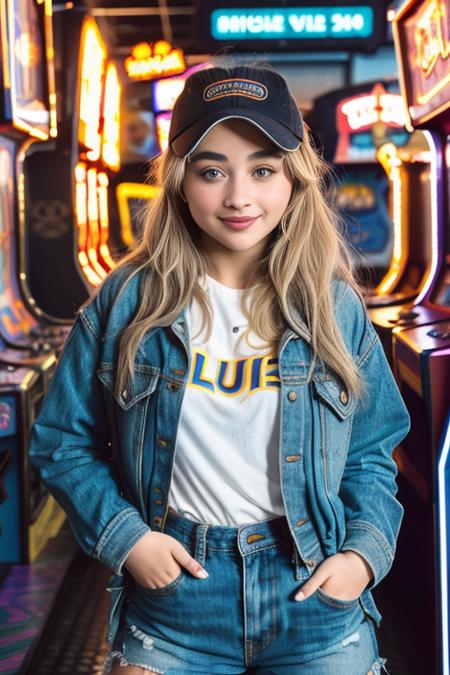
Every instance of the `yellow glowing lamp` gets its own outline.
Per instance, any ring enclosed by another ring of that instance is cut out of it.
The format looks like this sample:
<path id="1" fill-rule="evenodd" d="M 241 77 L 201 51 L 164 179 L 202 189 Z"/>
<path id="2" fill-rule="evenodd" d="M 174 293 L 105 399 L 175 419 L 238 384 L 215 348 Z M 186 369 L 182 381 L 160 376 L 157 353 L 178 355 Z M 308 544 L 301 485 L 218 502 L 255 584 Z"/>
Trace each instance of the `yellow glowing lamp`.
<path id="1" fill-rule="evenodd" d="M 401 161 L 398 148 L 391 142 L 387 142 L 379 147 L 376 154 L 377 159 L 385 171 L 391 184 L 390 197 L 391 195 L 391 217 L 393 224 L 393 246 L 390 264 L 385 276 L 383 277 L 375 290 L 376 295 L 386 295 L 392 292 L 395 286 L 405 269 L 408 247 L 404 218 L 402 218 L 402 198 Z"/>
<path id="2" fill-rule="evenodd" d="M 120 183 L 116 189 L 117 202 L 118 202 L 122 236 L 125 245 L 129 247 L 134 243 L 135 239 L 132 226 L 132 215 L 130 205 L 130 200 L 136 200 L 149 201 L 156 198 L 160 191 L 160 187 L 158 186 L 139 183 Z"/>
<path id="3" fill-rule="evenodd" d="M 88 149 L 86 156 L 91 162 L 100 159 L 101 145 L 100 123 L 103 79 L 106 57 L 106 50 L 96 22 L 91 16 L 84 20 L 81 35 L 79 78 L 80 83 L 79 96 L 79 142 Z"/>
<path id="4" fill-rule="evenodd" d="M 113 64 L 109 64 L 106 71 L 103 111 L 104 124 L 103 129 L 102 158 L 105 164 L 113 170 L 119 170 L 120 166 L 120 107 L 121 89 L 116 66 Z"/>
<path id="5" fill-rule="evenodd" d="M 186 65 L 183 51 L 181 49 L 172 47 L 166 40 L 160 40 L 153 44 L 143 42 L 138 44 L 133 47 L 131 55 L 125 59 L 125 69 L 130 79 L 137 80 L 147 80 L 177 74 L 182 72 L 186 69 Z"/>

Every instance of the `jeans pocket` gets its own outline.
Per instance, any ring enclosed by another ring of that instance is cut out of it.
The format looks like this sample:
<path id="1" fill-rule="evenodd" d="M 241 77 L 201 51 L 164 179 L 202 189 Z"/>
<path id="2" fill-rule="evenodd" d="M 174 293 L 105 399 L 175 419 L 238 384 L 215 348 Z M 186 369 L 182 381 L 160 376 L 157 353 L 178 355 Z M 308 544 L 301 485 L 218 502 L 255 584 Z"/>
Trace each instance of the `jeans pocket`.
<path id="1" fill-rule="evenodd" d="M 183 582 L 187 576 L 187 572 L 182 568 L 178 576 L 170 582 L 162 587 L 156 588 L 148 588 L 143 586 L 136 582 L 136 593 L 145 596 L 150 596 L 167 595 L 175 593 L 179 587 Z"/>
<path id="2" fill-rule="evenodd" d="M 343 600 L 327 594 L 321 588 L 317 588 L 315 592 L 317 598 L 323 603 L 334 608 L 347 609 L 353 608 L 355 606 L 359 603 L 359 597 L 349 600 Z"/>

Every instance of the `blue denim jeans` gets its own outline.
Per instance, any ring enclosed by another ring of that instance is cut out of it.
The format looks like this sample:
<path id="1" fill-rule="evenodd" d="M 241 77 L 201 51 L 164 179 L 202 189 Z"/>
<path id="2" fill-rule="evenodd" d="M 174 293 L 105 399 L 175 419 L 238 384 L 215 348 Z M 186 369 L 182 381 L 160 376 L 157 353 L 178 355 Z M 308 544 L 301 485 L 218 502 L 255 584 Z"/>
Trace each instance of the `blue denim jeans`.
<path id="1" fill-rule="evenodd" d="M 183 568 L 177 577 L 163 588 L 147 589 L 136 583 L 130 599 L 125 605 L 116 639 L 104 665 L 104 674 L 109 673 L 115 658 L 123 665 L 136 665 L 162 675 L 223 674 L 251 673 L 258 675 L 359 675 L 387 673 L 384 658 L 379 657 L 374 624 L 365 614 L 359 599 L 344 601 L 332 597 L 319 590 L 302 602 L 294 601 L 294 595 L 311 573 L 298 557 L 285 516 L 238 527 L 211 525 L 186 519 L 170 508 L 163 532 L 176 538 L 209 572 L 208 579 L 198 579 Z"/>

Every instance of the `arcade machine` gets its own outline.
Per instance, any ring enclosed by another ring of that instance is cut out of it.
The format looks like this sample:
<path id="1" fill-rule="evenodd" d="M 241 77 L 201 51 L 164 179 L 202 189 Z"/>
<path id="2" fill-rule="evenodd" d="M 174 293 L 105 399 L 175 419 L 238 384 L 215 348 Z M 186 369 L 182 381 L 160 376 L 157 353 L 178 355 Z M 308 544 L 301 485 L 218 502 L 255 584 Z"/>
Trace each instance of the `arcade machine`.
<path id="1" fill-rule="evenodd" d="M 54 15 L 56 83 L 59 95 L 58 120 L 59 128 L 58 139 L 27 157 L 26 172 L 30 179 L 27 197 L 29 207 L 27 213 L 28 229 L 26 270 L 29 288 L 38 305 L 49 315 L 63 322 L 72 322 L 78 307 L 91 295 L 115 264 L 110 249 L 109 204 L 109 182 L 119 167 L 118 144 L 121 88 L 115 64 L 108 61 L 105 45 L 94 18 L 86 16 L 83 8 L 78 9 L 68 4 Z"/>
<path id="2" fill-rule="evenodd" d="M 1 0 L 0 5 L 0 29 L 2 50 L 0 132 L 0 399 L 1 420 L 0 437 L 0 564 L 33 561 L 51 537 L 58 532 L 65 518 L 63 512 L 41 483 L 35 469 L 28 463 L 26 450 L 28 434 L 56 364 L 56 350 L 62 341 L 61 329 L 48 324 L 22 286 L 17 257 L 18 249 L 18 214 L 24 206 L 19 158 L 32 147 L 56 134 L 52 62 L 47 56 L 51 51 L 51 2 L 38 3 L 33 0 Z"/>
<path id="3" fill-rule="evenodd" d="M 403 95 L 407 108 L 409 129 L 422 128 L 432 146 L 432 207 L 430 216 L 434 226 L 432 269 L 427 284 L 412 304 L 409 325 L 395 327 L 392 335 L 395 376 L 412 418 L 411 432 L 394 454 L 398 465 L 398 497 L 404 506 L 405 514 L 398 542 L 398 550 L 390 578 L 390 592 L 407 611 L 410 638 L 420 650 L 426 674 L 448 675 L 450 667 L 448 656 L 448 618 L 443 612 L 446 600 L 446 576 L 443 572 L 448 563 L 439 533 L 448 515 L 444 466 L 446 461 L 447 417 L 450 406 L 450 259 L 450 32 L 450 0 L 409 0 L 400 7 L 394 19 L 393 27 Z"/>
<path id="4" fill-rule="evenodd" d="M 432 258 L 432 239 L 429 226 L 429 215 L 431 211 L 431 194 L 430 185 L 431 153 L 423 132 L 416 130 L 411 135 L 406 144 L 400 147 L 391 142 L 384 143 L 377 149 L 377 158 L 390 180 L 390 208 L 393 224 L 393 248 L 389 269 L 378 285 L 366 298 L 367 307 L 374 307 L 405 304 L 414 300 L 425 284 L 430 271 Z M 390 345 L 385 345 L 385 351 L 390 352 Z"/>
<path id="5" fill-rule="evenodd" d="M 390 262 L 393 243 L 393 226 L 389 210 L 389 181 L 381 166 L 376 160 L 376 149 L 381 143 L 389 141 L 401 145 L 407 141 L 409 134 L 405 131 L 403 103 L 395 83 L 375 82 L 330 92 L 316 99 L 312 111 L 306 116 L 306 120 L 318 138 L 323 150 L 324 158 L 333 165 L 334 189 L 334 199 L 344 222 L 344 233 L 355 251 L 359 275 L 366 286 L 370 287 L 377 283 L 385 274 Z"/>
<path id="6" fill-rule="evenodd" d="M 436 145 L 438 138 L 432 131 L 415 129 L 407 144 L 401 148 L 386 144 L 379 148 L 378 156 L 392 183 L 393 206 L 396 237 L 394 253 L 388 273 L 380 283 L 374 295 L 367 298 L 370 318 L 379 334 L 388 357 L 392 364 L 392 334 L 395 327 L 405 327 L 444 320 L 449 316 L 441 307 L 441 303 L 434 303 L 429 296 L 442 263 L 443 222 L 441 217 L 437 217 L 439 205 L 442 201 L 442 186 L 438 178 L 439 151 Z"/>

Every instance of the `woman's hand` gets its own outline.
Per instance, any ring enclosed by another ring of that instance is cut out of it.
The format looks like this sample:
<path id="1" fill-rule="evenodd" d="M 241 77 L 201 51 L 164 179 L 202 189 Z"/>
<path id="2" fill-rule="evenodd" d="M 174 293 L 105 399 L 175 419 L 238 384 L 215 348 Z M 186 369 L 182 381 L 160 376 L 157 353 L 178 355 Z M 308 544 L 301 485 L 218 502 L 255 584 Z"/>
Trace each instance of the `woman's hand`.
<path id="1" fill-rule="evenodd" d="M 205 578 L 209 575 L 198 562 L 188 552 L 181 543 L 171 536 L 163 533 L 149 531 L 133 546 L 125 561 L 124 566 L 141 586 L 152 589 L 159 588 L 167 585 L 181 573 L 181 566 L 185 567 L 191 574 L 199 578 Z"/>
<path id="2" fill-rule="evenodd" d="M 303 585 L 301 589 L 295 596 L 295 600 L 304 600 L 315 592 L 318 587 L 327 594 L 340 600 L 353 600 L 359 597 L 362 592 L 373 577 L 372 571 L 366 560 L 355 551 L 346 551 L 337 553 L 324 560 L 312 575 Z"/>

